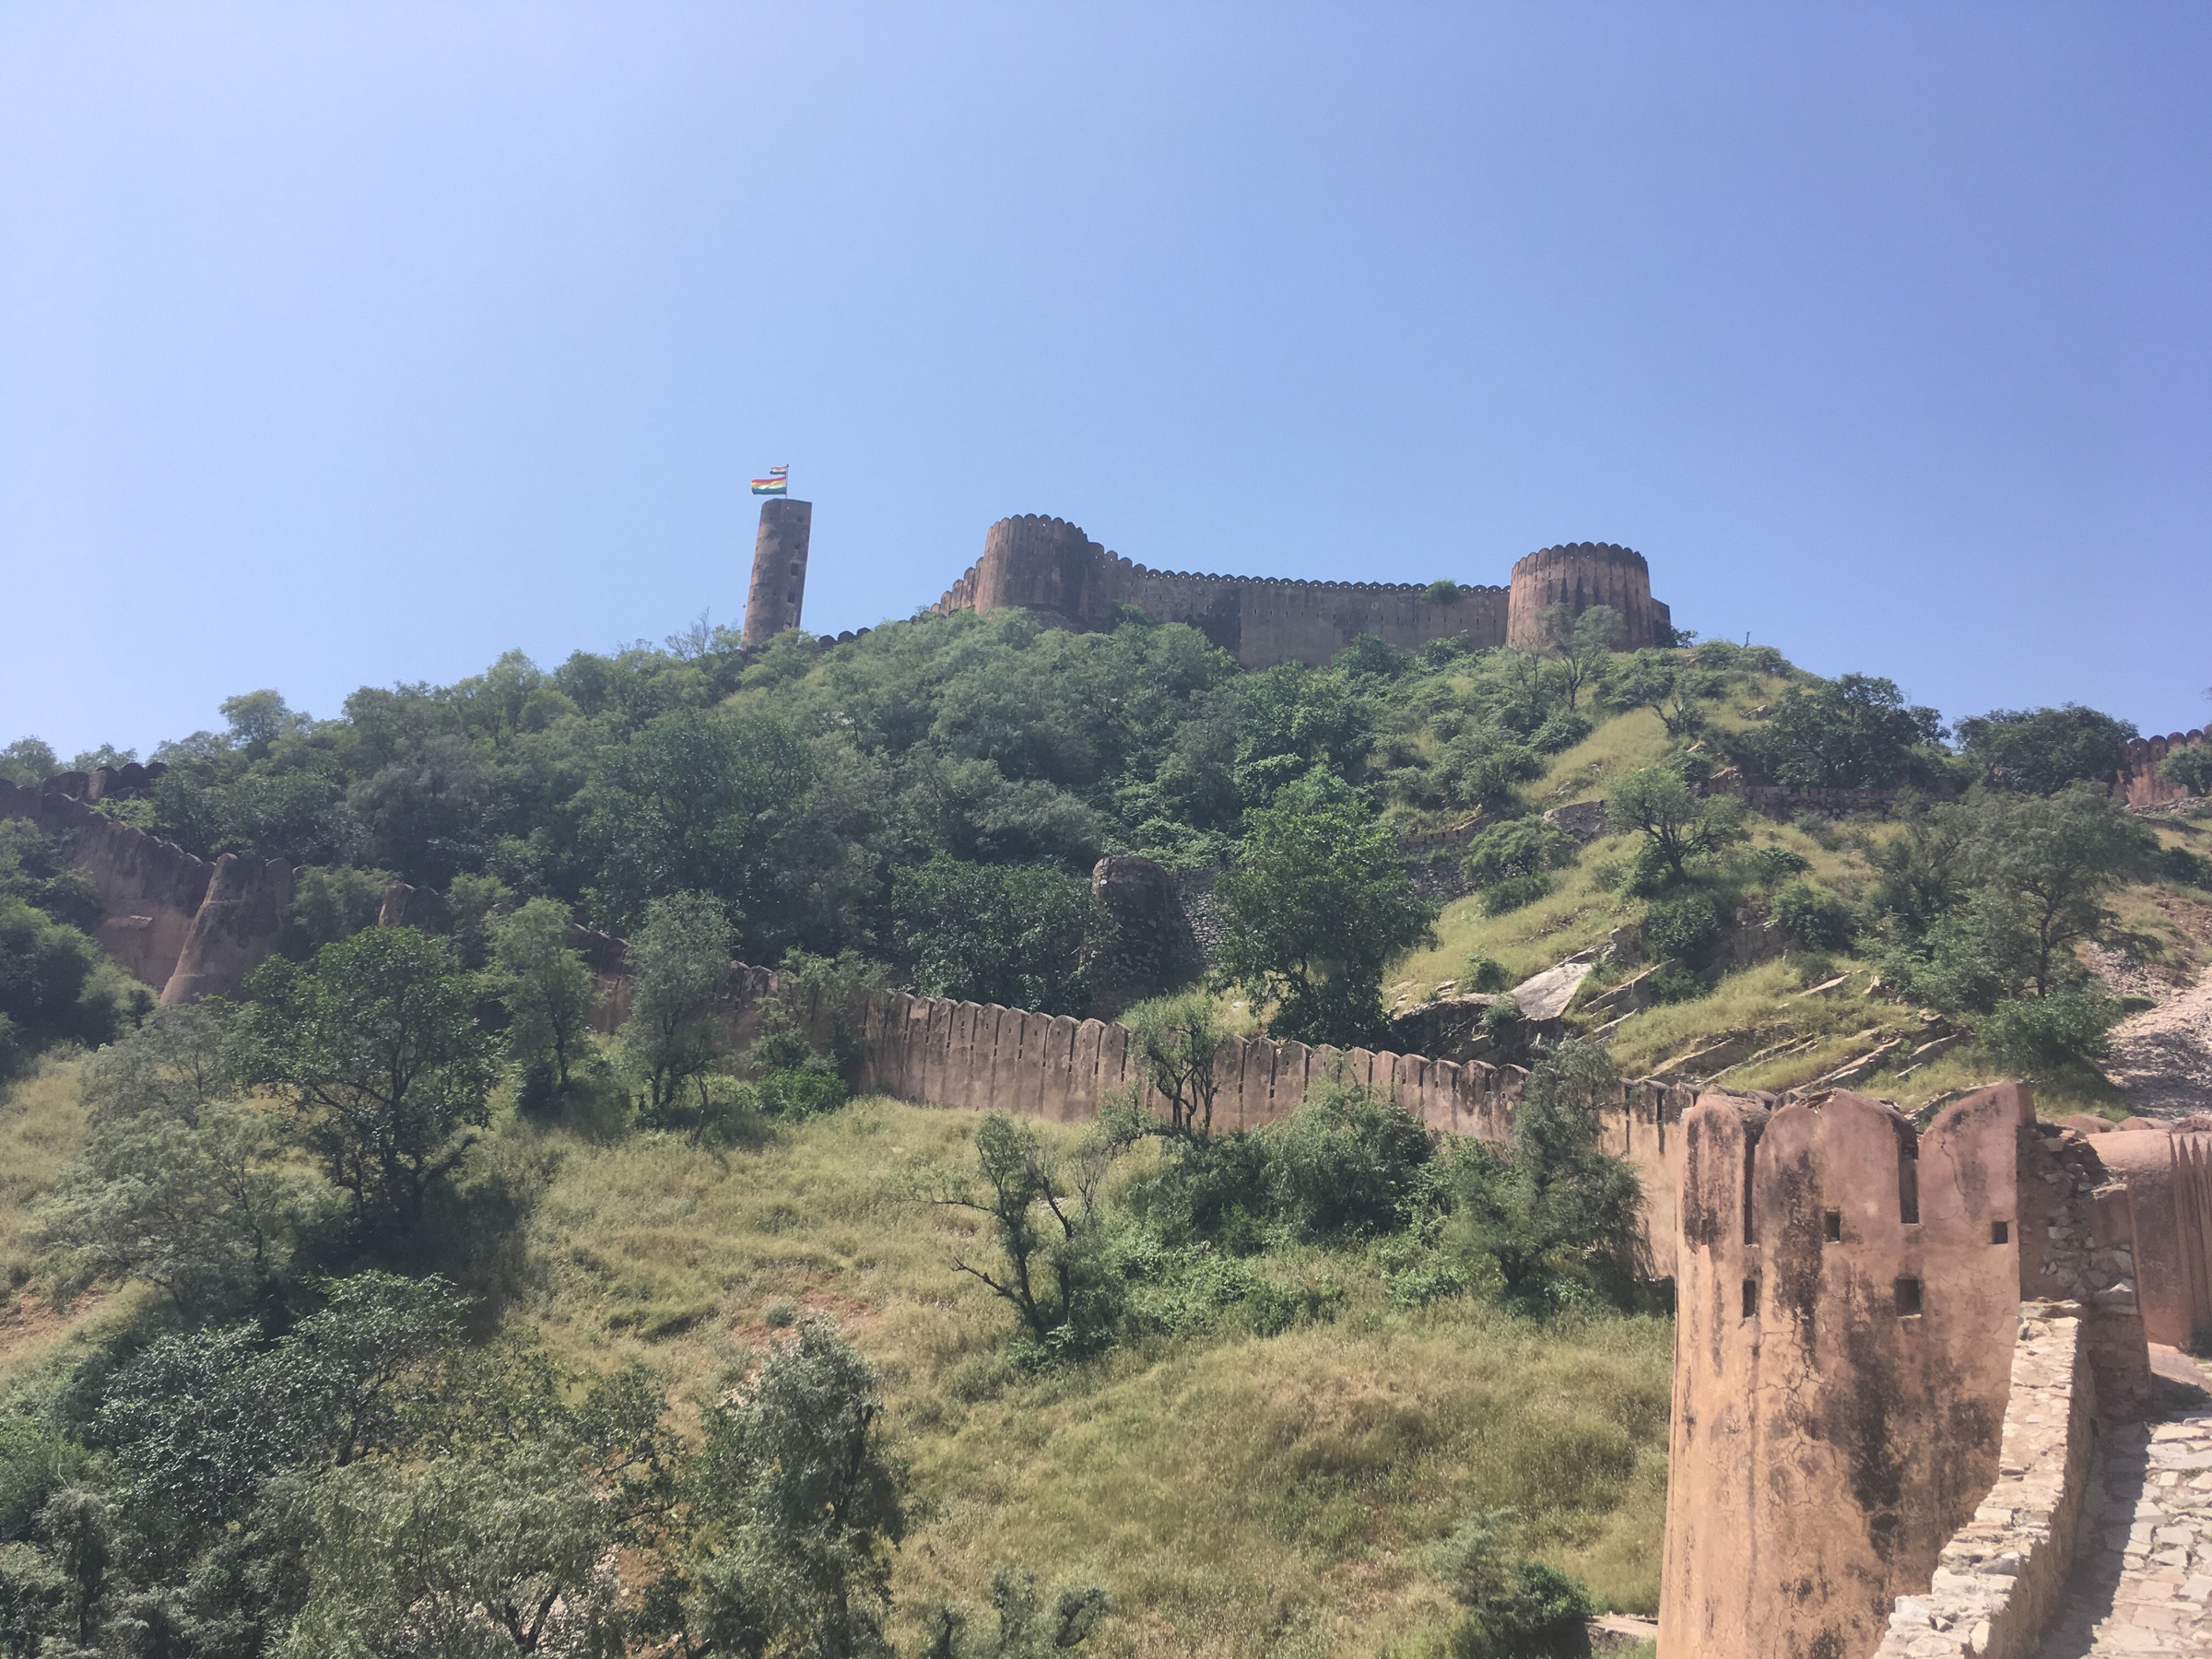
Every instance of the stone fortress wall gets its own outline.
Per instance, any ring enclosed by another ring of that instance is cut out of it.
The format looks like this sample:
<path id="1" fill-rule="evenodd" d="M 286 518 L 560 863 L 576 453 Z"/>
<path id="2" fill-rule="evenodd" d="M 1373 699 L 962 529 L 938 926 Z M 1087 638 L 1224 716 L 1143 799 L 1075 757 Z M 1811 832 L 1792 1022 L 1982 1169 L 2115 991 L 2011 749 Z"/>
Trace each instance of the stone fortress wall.
<path id="1" fill-rule="evenodd" d="M 1561 603 L 1576 615 L 1594 605 L 1610 604 L 1624 618 L 1616 644 L 1632 649 L 1672 639 L 1669 609 L 1651 597 L 1648 567 L 1642 556 L 1624 547 L 1589 542 L 1547 548 L 1526 556 L 1513 567 L 1510 587 L 1470 585 L 1444 591 L 1415 583 L 1310 582 L 1151 571 L 1091 541 L 1080 528 L 1053 516 L 1021 515 L 991 525 L 982 557 L 932 608 L 935 612 L 1025 610 L 1049 625 L 1092 631 L 1111 628 L 1120 606 L 1133 606 L 1158 620 L 1190 624 L 1247 667 L 1260 668 L 1291 661 L 1321 666 L 1363 633 L 1406 649 L 1464 634 L 1475 646 L 1535 643 L 1544 606 Z"/>
<path id="2" fill-rule="evenodd" d="M 2206 730 L 2196 730 L 2134 740 L 2127 744 L 2124 761 L 2115 783 L 2115 793 L 2131 806 L 2159 806 L 2184 798 L 2188 793 L 2182 786 L 2158 775 L 2159 763 L 2173 750 L 2204 743 L 2206 739 Z"/>

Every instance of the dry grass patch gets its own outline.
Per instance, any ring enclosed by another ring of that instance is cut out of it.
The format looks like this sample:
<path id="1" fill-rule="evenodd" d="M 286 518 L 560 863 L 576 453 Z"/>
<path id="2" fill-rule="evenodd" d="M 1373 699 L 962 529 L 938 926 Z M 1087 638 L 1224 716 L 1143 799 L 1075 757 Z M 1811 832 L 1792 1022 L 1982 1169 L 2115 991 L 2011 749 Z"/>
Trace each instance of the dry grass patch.
<path id="1" fill-rule="evenodd" d="M 1089 1363 L 1027 1375 L 1005 1360 L 1010 1317 L 984 1289 L 952 1271 L 952 1251 L 982 1247 L 973 1216 L 916 1201 L 932 1170 L 966 1162 L 972 1116 L 873 1100 L 722 1156 L 656 1136 L 603 1147 L 571 1141 L 530 1231 L 539 1288 L 517 1312 L 571 1360 L 597 1368 L 634 1355 L 665 1370 L 680 1401 L 706 1398 L 806 1310 L 827 1310 L 882 1370 L 899 1446 L 913 1465 L 918 1524 L 898 1559 L 900 1602 L 976 1597 L 997 1563 L 1103 1583 L 1123 1610 L 1099 1641 L 1102 1654 L 1366 1653 L 1447 1619 L 1450 1608 L 1424 1566 L 1424 1549 L 1475 1510 L 1513 1507 L 1528 1518 L 1535 1547 L 1630 1611 L 1655 1606 L 1672 1344 L 1665 1322 L 1630 1318 L 1539 1328 L 1472 1300 L 1401 1310 L 1369 1251 L 1271 1253 L 1269 1270 L 1332 1277 L 1345 1292 L 1336 1322 L 1264 1338 L 1242 1327 L 1117 1350 Z"/>

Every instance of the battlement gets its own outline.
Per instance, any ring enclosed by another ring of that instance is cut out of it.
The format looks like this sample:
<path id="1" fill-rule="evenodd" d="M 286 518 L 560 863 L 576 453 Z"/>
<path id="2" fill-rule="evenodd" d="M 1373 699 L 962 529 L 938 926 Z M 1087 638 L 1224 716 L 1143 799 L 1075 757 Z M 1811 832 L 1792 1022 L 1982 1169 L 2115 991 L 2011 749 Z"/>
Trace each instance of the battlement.
<path id="1" fill-rule="evenodd" d="M 2114 793 L 2131 806 L 2155 806 L 2185 798 L 2188 792 L 2181 785 L 2159 775 L 2159 764 L 2171 751 L 2206 743 L 2206 730 L 2198 729 L 2131 740 L 2125 746 L 2121 771 L 2114 782 Z"/>
<path id="2" fill-rule="evenodd" d="M 1675 1650 L 1718 1659 L 1759 1659 L 1781 1653 L 1869 1654 L 1881 1639 L 1896 1595 L 1924 1590 L 1945 1544 L 1994 1482 L 2021 1283 L 2018 1146 L 2033 1115 L 2025 1089 L 2006 1085 L 1973 1093 L 1947 1110 L 1924 1135 L 1890 1106 L 1848 1093 L 1771 1112 L 1710 1094 L 1683 1118 L 1677 1265 L 1677 1347 L 1662 1626 Z"/>
<path id="3" fill-rule="evenodd" d="M 1189 624 L 1250 668 L 1293 661 L 1320 666 L 1362 634 L 1411 650 L 1435 640 L 1463 637 L 1477 648 L 1535 641 L 1543 606 L 1562 603 L 1573 616 L 1596 604 L 1611 604 L 1623 617 L 1617 641 L 1630 649 L 1672 636 L 1668 610 L 1650 598 L 1645 560 L 1630 549 L 1592 543 L 1540 550 L 1516 564 L 1512 585 L 1316 581 L 1152 570 L 1092 541 L 1080 527 L 1051 515 L 1025 514 L 999 521 L 987 531 L 983 554 L 931 608 L 937 613 L 1023 609 L 1049 626 L 1091 630 L 1109 629 L 1124 605 L 1160 620 Z"/>

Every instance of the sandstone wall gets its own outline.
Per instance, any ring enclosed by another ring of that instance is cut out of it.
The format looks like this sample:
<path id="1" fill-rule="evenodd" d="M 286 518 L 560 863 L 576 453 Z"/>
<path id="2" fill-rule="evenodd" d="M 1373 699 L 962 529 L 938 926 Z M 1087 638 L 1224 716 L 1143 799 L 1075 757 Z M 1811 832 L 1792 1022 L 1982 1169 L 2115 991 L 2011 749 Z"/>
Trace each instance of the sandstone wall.
<path id="1" fill-rule="evenodd" d="M 2001 1433 L 2000 1474 L 1970 1519 L 1944 1546 L 1925 1594 L 1900 1598 L 1877 1659 L 2030 1659 L 2063 1594 L 2091 1476 L 2097 1394 L 2082 1322 L 2047 1305 L 2023 1308 Z"/>
<path id="2" fill-rule="evenodd" d="M 2201 729 L 2132 741 L 2127 745 L 2124 763 L 2115 782 L 2115 793 L 2131 806 L 2160 805 L 2188 797 L 2188 792 L 2180 785 L 2159 776 L 2159 764 L 2174 749 L 2206 742 L 2206 733 Z"/>
<path id="3" fill-rule="evenodd" d="M 1111 627 L 1117 606 L 1130 605 L 1159 619 L 1192 625 L 1249 668 L 1290 662 L 1320 666 L 1362 634 L 1410 650 L 1434 640 L 1464 635 L 1476 646 L 1535 642 L 1535 628 L 1515 606 L 1565 603 L 1575 612 L 1604 602 L 1623 613 L 1622 645 L 1648 645 L 1670 628 L 1667 608 L 1651 598 L 1645 560 L 1629 549 L 1584 544 L 1533 553 L 1518 564 L 1513 587 L 1463 585 L 1452 598 L 1434 597 L 1423 584 L 1301 582 L 1152 571 L 1110 552 L 1075 525 L 1045 515 L 1020 515 L 992 525 L 982 556 L 932 608 L 938 612 L 1024 608 L 1053 626 L 1091 629 Z"/>
<path id="4" fill-rule="evenodd" d="M 196 912 L 173 971 L 163 986 L 160 1000 L 166 1005 L 234 994 L 248 974 L 276 950 L 288 927 L 296 874 L 289 863 L 225 853 L 217 860 L 205 900 Z"/>
<path id="5" fill-rule="evenodd" d="M 1612 544 L 1573 543 L 1540 549 L 1517 560 L 1511 573 L 1508 643 L 1524 650 L 1536 650 L 1546 642 L 1541 614 L 1551 606 L 1564 606 L 1571 617 L 1601 604 L 1619 613 L 1620 622 L 1608 641 L 1617 649 L 1635 649 L 1672 641 L 1671 612 L 1651 596 L 1647 560 L 1633 550 Z"/>
<path id="6" fill-rule="evenodd" d="M 2094 1150 L 2112 1174 L 2124 1181 L 2134 1287 L 2148 1341 L 2188 1349 L 2212 1332 L 2212 1135 L 2145 1128 L 2122 1130 L 2093 1136 Z"/>
<path id="7" fill-rule="evenodd" d="M 1683 1118 L 1677 1279 L 1677 1359 L 1661 1625 L 1663 1651 L 1688 1659 L 1865 1659 L 1883 1640 L 1895 1597 L 1924 1589 L 1946 1545 L 1995 1481 L 2018 1301 L 2017 1146 L 2032 1110 L 2023 1088 L 1983 1089 L 1948 1108 L 1922 1136 L 1893 1109 L 1848 1093 L 1768 1112 L 1710 1095 Z"/>

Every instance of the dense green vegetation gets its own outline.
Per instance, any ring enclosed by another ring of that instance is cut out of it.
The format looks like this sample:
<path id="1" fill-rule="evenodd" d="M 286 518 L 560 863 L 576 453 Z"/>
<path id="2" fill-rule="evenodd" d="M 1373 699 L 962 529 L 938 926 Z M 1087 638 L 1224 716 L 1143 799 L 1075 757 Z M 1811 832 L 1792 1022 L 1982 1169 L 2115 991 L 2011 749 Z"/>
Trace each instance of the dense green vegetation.
<path id="1" fill-rule="evenodd" d="M 226 729 L 171 744 L 153 795 L 108 808 L 203 852 L 248 851 L 304 863 L 290 943 L 230 1006 L 157 1010 L 91 945 L 92 896 L 53 841 L 0 822 L 0 1156 L 12 1347 L 0 1402 L 0 1652 L 166 1655 L 480 1653 L 1040 1654 L 1049 1651 L 1571 1653 L 1591 1606 L 1652 1606 L 1665 1414 L 1665 1331 L 1626 1271 L 1640 1197 L 1627 1168 L 1598 1152 L 1594 1104 L 1614 1077 L 1722 1041 L 1731 1081 L 1786 1085 L 1945 1016 L 1945 1057 L 1866 1085 L 1912 1103 L 2001 1069 L 2094 1104 L 2116 1002 L 2088 971 L 2088 946 L 2187 960 L 2212 872 L 2185 821 L 2153 829 L 2098 787 L 2132 730 L 2090 710 L 1996 711 L 1947 734 L 1883 679 L 1803 676 L 1772 651 L 1718 642 L 1618 654 L 1591 612 L 1533 653 L 1356 642 L 1329 667 L 1243 672 L 1192 630 L 1130 620 L 1106 635 L 1042 632 L 1019 617 L 918 618 L 827 651 L 790 635 L 748 665 L 717 630 L 539 670 L 516 655 L 457 687 L 362 690 L 321 723 L 259 691 L 225 704 Z M 1212 982 L 1126 1012 L 1165 1117 L 1120 1102 L 1081 1130 L 849 1101 L 845 1037 L 819 1051 L 774 1006 L 748 1053 L 726 1053 L 712 1005 L 733 951 L 844 993 L 883 983 L 1061 1011 L 1094 1009 L 1112 932 L 1087 883 L 1104 851 L 1214 867 L 1227 929 Z M 1534 1065 L 1509 1146 L 1440 1141 L 1387 1098 L 1333 1081 L 1265 1131 L 1216 1133 L 1212 1054 L 1245 1019 L 1312 1042 L 1380 1041 L 1386 994 L 1487 990 L 1611 940 L 1562 1030 L 1535 1038 L 1500 1004 L 1483 1026 L 1497 1053 Z M 1908 789 L 1890 818 L 1777 824 L 1742 810 L 1735 782 Z M 1414 892 L 1394 838 L 1477 815 L 1465 899 L 1441 908 Z M 618 1030 L 595 1030 L 593 981 L 564 938 L 572 915 L 624 934 L 635 982 Z M 371 925 L 392 878 L 440 888 L 456 920 L 447 937 Z M 0 753 L 7 775 L 36 780 L 55 758 L 28 738 Z M 1586 800 L 1605 804 L 1594 841 L 1539 816 Z M 1641 971 L 1645 994 L 1624 1013 L 1593 1001 Z"/>

